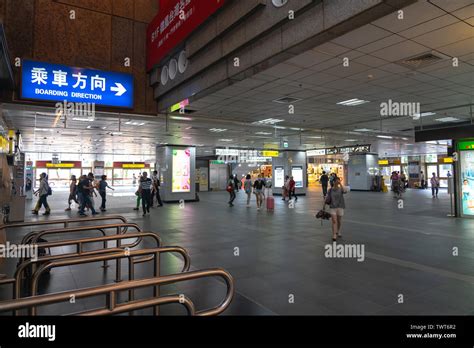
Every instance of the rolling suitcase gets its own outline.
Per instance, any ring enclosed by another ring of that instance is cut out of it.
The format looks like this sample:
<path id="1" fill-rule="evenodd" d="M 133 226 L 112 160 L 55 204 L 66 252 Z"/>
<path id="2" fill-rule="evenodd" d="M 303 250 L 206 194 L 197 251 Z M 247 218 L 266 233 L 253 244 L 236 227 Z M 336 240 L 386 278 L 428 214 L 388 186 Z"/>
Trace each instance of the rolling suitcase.
<path id="1" fill-rule="evenodd" d="M 274 197 L 272 196 L 270 196 L 266 198 L 266 206 L 268 211 L 273 211 L 274 209 Z"/>

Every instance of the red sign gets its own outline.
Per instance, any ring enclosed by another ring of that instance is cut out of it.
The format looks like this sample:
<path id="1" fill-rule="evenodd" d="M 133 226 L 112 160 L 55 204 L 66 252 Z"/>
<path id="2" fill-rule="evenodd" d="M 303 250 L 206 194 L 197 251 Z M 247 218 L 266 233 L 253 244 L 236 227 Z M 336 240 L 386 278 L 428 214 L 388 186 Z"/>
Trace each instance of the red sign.
<path id="1" fill-rule="evenodd" d="M 225 0 L 160 0 L 160 6 L 158 15 L 152 20 L 147 29 L 147 70 L 150 70 L 158 63 L 174 48 L 183 41 L 199 26 L 211 15 L 224 5 Z"/>

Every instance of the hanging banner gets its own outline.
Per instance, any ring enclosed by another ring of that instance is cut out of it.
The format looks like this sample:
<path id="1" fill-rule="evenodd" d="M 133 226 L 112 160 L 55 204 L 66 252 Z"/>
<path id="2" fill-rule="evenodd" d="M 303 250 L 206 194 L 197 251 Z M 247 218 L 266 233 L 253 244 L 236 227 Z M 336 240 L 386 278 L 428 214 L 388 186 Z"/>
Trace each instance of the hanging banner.
<path id="1" fill-rule="evenodd" d="M 149 25 L 147 29 L 147 70 L 149 71 L 165 57 L 170 51 L 183 41 L 199 26 L 208 18 L 225 4 L 225 0 L 161 0 L 158 14 Z"/>

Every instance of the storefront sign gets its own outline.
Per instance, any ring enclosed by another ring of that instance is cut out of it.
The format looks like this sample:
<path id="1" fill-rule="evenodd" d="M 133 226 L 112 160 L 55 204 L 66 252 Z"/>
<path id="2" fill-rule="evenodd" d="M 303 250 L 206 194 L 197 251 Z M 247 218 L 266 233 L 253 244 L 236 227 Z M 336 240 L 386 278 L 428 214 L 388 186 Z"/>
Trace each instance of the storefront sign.
<path id="1" fill-rule="evenodd" d="M 114 168 L 131 169 L 139 169 L 148 168 L 151 166 L 147 163 L 139 162 L 138 163 L 128 162 L 113 162 L 113 166 Z"/>
<path id="2" fill-rule="evenodd" d="M 326 150 L 324 149 L 321 149 L 317 150 L 310 150 L 306 152 L 307 156 L 322 156 L 326 155 Z"/>
<path id="3" fill-rule="evenodd" d="M 225 4 L 225 0 L 161 0 L 158 14 L 149 25 L 147 29 L 147 70 L 150 70 L 164 58 L 171 50 L 181 43 L 198 27 L 210 16 Z"/>
<path id="4" fill-rule="evenodd" d="M 39 168 L 81 168 L 82 166 L 82 162 L 80 161 L 65 161 L 54 163 L 51 161 L 36 161 L 36 167 Z"/>
<path id="5" fill-rule="evenodd" d="M 216 149 L 215 152 L 216 155 L 219 156 L 239 156 L 240 151 L 237 149 Z"/>
<path id="6" fill-rule="evenodd" d="M 279 151 L 278 151 L 264 150 L 266 151 L 261 151 L 261 156 L 264 157 L 278 157 L 279 155 Z"/>
<path id="7" fill-rule="evenodd" d="M 379 160 L 378 163 L 380 165 L 389 165 L 389 161 L 387 160 Z"/>
<path id="8" fill-rule="evenodd" d="M 170 111 L 171 113 L 176 111 L 184 109 L 184 108 L 190 104 L 189 101 L 189 99 L 186 99 L 182 101 L 178 103 L 177 103 L 170 107 Z"/>
<path id="9" fill-rule="evenodd" d="M 331 155 L 350 153 L 365 153 L 370 152 L 371 144 L 365 145 L 348 146 L 340 147 L 335 147 L 323 149 L 311 150 L 307 151 L 307 156 Z M 313 153 L 317 153 L 318 154 L 313 154 Z"/>
<path id="10" fill-rule="evenodd" d="M 459 141 L 458 144 L 458 150 L 474 150 L 474 140 L 470 140 L 466 141 Z"/>
<path id="11" fill-rule="evenodd" d="M 444 157 L 446 158 L 442 158 L 442 163 L 452 163 L 454 162 L 452 157 Z"/>
<path id="12" fill-rule="evenodd" d="M 122 164 L 122 168 L 125 169 L 140 169 L 145 168 L 145 164 Z"/>
<path id="13" fill-rule="evenodd" d="M 114 72 L 80 68 L 34 61 L 24 60 L 22 65 L 21 92 L 21 98 L 27 99 L 47 101 L 63 101 L 79 103 L 92 103 L 99 105 L 126 108 L 133 108 L 134 104 L 134 90 L 133 75 L 129 74 Z"/>

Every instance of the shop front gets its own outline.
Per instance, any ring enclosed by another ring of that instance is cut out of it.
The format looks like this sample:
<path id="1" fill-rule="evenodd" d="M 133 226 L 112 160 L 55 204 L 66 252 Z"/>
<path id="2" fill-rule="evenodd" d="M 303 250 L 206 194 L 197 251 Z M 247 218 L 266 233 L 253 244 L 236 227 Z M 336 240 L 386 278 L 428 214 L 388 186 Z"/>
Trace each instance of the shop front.
<path id="1" fill-rule="evenodd" d="M 147 172 L 149 177 L 151 176 L 151 171 L 149 163 L 139 162 L 113 162 L 112 176 L 110 176 L 110 168 L 105 168 L 105 175 L 112 178 L 112 186 L 133 186 L 137 185 L 140 176 L 143 172 Z"/>
<path id="2" fill-rule="evenodd" d="M 451 157 L 441 156 L 434 154 L 425 155 L 425 161 L 424 166 L 427 180 L 431 179 L 431 177 L 434 172 L 439 179 L 441 188 L 448 188 L 448 178 L 453 175 L 453 167 L 452 165 L 453 161 Z"/>
<path id="3" fill-rule="evenodd" d="M 39 187 L 39 175 L 44 172 L 48 175 L 49 184 L 54 188 L 68 188 L 70 183 L 70 179 L 72 175 L 75 175 L 78 179 L 87 168 L 82 168 L 82 161 L 62 161 L 58 162 L 48 161 L 36 161 L 35 167 L 33 168 L 35 183 L 35 187 Z"/>

